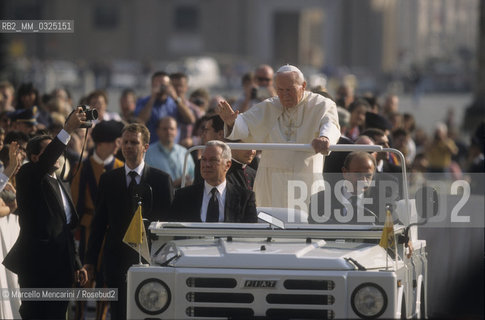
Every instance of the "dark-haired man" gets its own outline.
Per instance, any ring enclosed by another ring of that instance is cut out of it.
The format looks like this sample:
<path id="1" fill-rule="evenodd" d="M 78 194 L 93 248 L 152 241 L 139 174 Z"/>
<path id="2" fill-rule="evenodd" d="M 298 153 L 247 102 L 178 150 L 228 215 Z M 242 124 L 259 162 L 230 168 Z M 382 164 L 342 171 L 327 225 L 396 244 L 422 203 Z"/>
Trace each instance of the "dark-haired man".
<path id="1" fill-rule="evenodd" d="M 376 170 L 378 172 L 389 172 L 398 173 L 402 172 L 401 166 L 397 163 L 395 163 L 395 155 L 391 156 L 391 154 L 387 152 L 378 152 L 376 158 L 377 163 Z M 379 129 L 373 128 L 371 129 L 367 129 L 361 133 L 365 135 L 372 139 L 376 145 L 380 145 L 384 148 L 388 148 L 390 147 L 388 138 L 384 131 Z"/>
<path id="2" fill-rule="evenodd" d="M 59 168 L 59 158 L 66 147 L 71 135 L 82 123 L 87 118 L 79 107 L 67 120 L 63 130 L 53 139 L 49 136 L 44 135 L 35 137 L 28 142 L 27 149 L 27 156 L 30 162 L 22 166 L 17 175 L 17 195 L 20 230 L 19 236 L 15 244 L 5 259 L 3 264 L 10 270 L 18 274 L 20 288 L 71 288 L 74 282 L 84 285 L 87 280 L 86 270 L 82 268 L 79 258 L 75 248 L 71 229 L 76 226 L 78 219 L 76 211 L 70 196 L 69 188 L 55 176 L 55 170 Z M 51 319 L 64 319 L 67 308 L 68 301 L 33 301 L 23 300 L 20 312 L 22 318 Z"/>
<path id="3" fill-rule="evenodd" d="M 150 143 L 157 141 L 156 128 L 157 128 L 158 120 L 167 116 L 170 116 L 176 119 L 178 123 L 195 123 L 195 118 L 193 113 L 187 106 L 182 98 L 178 96 L 178 95 L 171 83 L 169 75 L 161 71 L 153 73 L 151 80 L 151 94 L 145 98 L 140 98 L 137 102 L 135 110 L 135 114 L 142 123 L 145 123 L 150 132 L 151 138 Z"/>
<path id="4" fill-rule="evenodd" d="M 314 223 L 378 223 L 377 211 L 378 205 L 376 197 L 370 198 L 367 192 L 372 183 L 376 166 L 375 158 L 370 154 L 366 152 L 351 152 L 345 159 L 342 169 L 343 183 L 336 184 L 324 190 L 312 195 L 310 207 L 309 222 Z"/>
<path id="5" fill-rule="evenodd" d="M 179 144 L 183 146 L 188 148 L 193 145 L 192 138 L 193 132 L 193 128 L 196 120 L 202 117 L 204 112 L 198 107 L 190 101 L 186 97 L 188 89 L 188 76 L 184 73 L 179 72 L 170 74 L 170 80 L 180 103 L 186 106 L 193 114 L 194 118 L 194 122 L 184 123 L 178 123 L 179 131 L 180 131 Z"/>
<path id="6" fill-rule="evenodd" d="M 201 139 L 202 143 L 205 144 L 209 141 L 214 140 L 218 140 L 222 141 L 224 137 L 224 123 L 219 115 L 215 114 L 206 117 L 208 119 L 204 122 L 202 130 Z M 199 183 L 203 181 L 200 171 L 200 160 L 195 162 L 194 177 L 194 184 Z"/>
<path id="7" fill-rule="evenodd" d="M 131 265 L 138 263 L 139 259 L 137 253 L 122 241 L 136 209 L 135 191 L 136 185 L 140 184 L 140 194 L 143 199 L 142 216 L 150 221 L 164 220 L 169 210 L 173 194 L 172 182 L 168 174 L 145 164 L 144 157 L 149 145 L 150 133 L 144 124 L 134 123 L 123 128 L 121 139 L 121 150 L 126 162 L 123 167 L 104 173 L 100 178 L 94 216 L 91 226 L 91 234 L 88 242 L 87 251 L 85 259 L 86 267 L 91 275 L 97 262 L 103 240 L 106 234 L 105 246 L 103 253 L 105 284 L 111 288 L 118 288 L 118 301 L 111 301 L 111 319 L 126 319 L 126 273 Z"/>

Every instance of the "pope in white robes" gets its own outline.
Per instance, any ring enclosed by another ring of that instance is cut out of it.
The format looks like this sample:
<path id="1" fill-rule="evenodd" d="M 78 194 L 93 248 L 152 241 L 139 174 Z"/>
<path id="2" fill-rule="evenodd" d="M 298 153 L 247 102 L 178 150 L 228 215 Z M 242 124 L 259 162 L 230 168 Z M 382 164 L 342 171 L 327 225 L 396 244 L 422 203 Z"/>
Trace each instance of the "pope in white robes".
<path id="1" fill-rule="evenodd" d="M 267 150 L 263 151 L 259 165 L 254 185 L 254 191 L 256 195 L 256 202 L 259 207 L 284 207 L 296 203 L 295 199 L 301 200 L 308 205 L 312 190 L 313 182 L 322 178 L 324 155 L 328 154 L 329 146 L 336 143 L 340 136 L 340 130 L 336 105 L 333 101 L 320 95 L 305 91 L 306 83 L 300 70 L 293 66 L 287 65 L 280 68 L 275 75 L 275 81 L 277 96 L 268 99 L 254 106 L 246 112 L 242 113 L 234 112 L 228 103 L 223 101 L 217 106 L 217 111 L 225 123 L 225 137 L 232 140 L 240 139 L 249 143 L 293 143 L 306 144 L 311 143 L 316 153 L 300 151 Z"/>

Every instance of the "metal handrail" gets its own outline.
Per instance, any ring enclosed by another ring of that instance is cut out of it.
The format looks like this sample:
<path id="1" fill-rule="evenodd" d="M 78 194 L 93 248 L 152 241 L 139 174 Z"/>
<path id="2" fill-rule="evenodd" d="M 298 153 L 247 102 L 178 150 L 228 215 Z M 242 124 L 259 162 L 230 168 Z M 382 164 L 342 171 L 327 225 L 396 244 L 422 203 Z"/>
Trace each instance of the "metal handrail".
<path id="1" fill-rule="evenodd" d="M 313 147 L 309 144 L 276 143 L 226 143 L 231 149 L 238 150 L 286 150 L 310 152 L 314 152 Z M 350 152 L 354 151 L 375 152 L 379 152 L 383 150 L 382 146 L 376 145 L 352 145 L 330 145 L 329 150 L 333 152 Z M 184 187 L 186 182 L 187 162 L 191 152 L 197 150 L 201 150 L 205 148 L 205 145 L 197 145 L 199 146 L 194 146 L 188 149 L 185 155 L 183 170 L 183 174 L 181 183 L 181 187 Z"/>
<path id="2" fill-rule="evenodd" d="M 340 145 L 331 145 L 328 149 L 332 152 L 351 152 L 355 151 L 372 152 L 388 152 L 396 154 L 399 158 L 401 162 L 403 191 L 403 196 L 405 200 L 405 204 L 407 215 L 410 216 L 410 209 L 406 168 L 404 155 L 399 150 L 392 148 L 384 148 L 379 145 L 344 144 Z M 226 143 L 230 148 L 236 150 L 288 150 L 310 152 L 314 152 L 313 147 L 309 144 L 277 143 Z M 181 187 L 185 187 L 188 156 L 189 157 L 192 151 L 204 149 L 205 145 L 201 145 L 197 146 L 194 146 L 188 149 L 185 155 L 183 170 L 183 174 L 181 183 Z"/>

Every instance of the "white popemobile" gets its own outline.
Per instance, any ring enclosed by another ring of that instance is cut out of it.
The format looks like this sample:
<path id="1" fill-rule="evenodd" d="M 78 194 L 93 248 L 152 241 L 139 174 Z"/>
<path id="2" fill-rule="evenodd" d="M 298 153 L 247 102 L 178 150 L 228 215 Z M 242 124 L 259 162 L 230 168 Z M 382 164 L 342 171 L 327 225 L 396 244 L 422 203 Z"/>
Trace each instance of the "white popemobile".
<path id="1" fill-rule="evenodd" d="M 281 208 L 258 208 L 260 223 L 248 224 L 224 223 L 193 223 L 153 222 L 149 229 L 156 239 L 152 242 L 151 265 L 134 265 L 128 270 L 127 283 L 128 288 L 127 319 L 206 319 L 223 318 L 300 319 L 397 318 L 426 318 L 427 266 L 426 241 L 418 239 L 417 214 L 424 202 L 427 210 L 434 211 L 430 189 L 424 189 L 416 194 L 416 199 L 409 199 L 408 194 L 405 168 L 403 168 L 403 199 L 396 203 L 395 212 L 399 220 L 394 222 L 395 245 L 387 250 L 379 245 L 385 225 L 320 225 L 307 223 L 308 215 L 304 211 Z M 229 144 L 232 149 L 310 149 L 311 145 L 279 144 Z M 331 145 L 331 151 L 385 151 L 392 152 L 403 158 L 398 150 L 366 145 Z M 407 249 L 408 239 L 412 244 L 413 250 Z"/>

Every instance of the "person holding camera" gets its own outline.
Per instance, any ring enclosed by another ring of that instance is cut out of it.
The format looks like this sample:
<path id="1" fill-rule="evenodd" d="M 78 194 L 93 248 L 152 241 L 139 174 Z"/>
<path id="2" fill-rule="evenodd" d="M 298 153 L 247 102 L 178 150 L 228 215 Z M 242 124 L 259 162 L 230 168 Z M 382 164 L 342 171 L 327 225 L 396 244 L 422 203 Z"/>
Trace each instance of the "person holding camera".
<path id="1" fill-rule="evenodd" d="M 74 283 L 84 285 L 87 280 L 87 272 L 81 265 L 71 230 L 77 225 L 78 217 L 70 195 L 69 187 L 56 177 L 54 172 L 59 168 L 59 159 L 64 151 L 72 133 L 84 123 L 87 117 L 80 106 L 67 119 L 64 127 L 54 139 L 46 135 L 37 136 L 31 139 L 27 146 L 27 156 L 30 161 L 21 167 L 16 177 L 17 187 L 17 196 L 20 230 L 18 239 L 2 263 L 10 270 L 18 275 L 20 288 L 71 288 Z M 22 318 L 51 319 L 64 319 L 69 301 L 54 301 L 22 300 L 20 311 Z"/>
<path id="2" fill-rule="evenodd" d="M 234 103 L 234 109 L 241 113 L 246 111 L 250 108 L 255 104 L 261 101 L 256 99 L 257 95 L 257 87 L 255 83 L 254 76 L 253 72 L 248 72 L 243 75 L 241 79 L 241 84 L 243 89 L 243 93 Z"/>
<path id="3" fill-rule="evenodd" d="M 166 116 L 170 116 L 176 119 L 177 123 L 194 124 L 195 122 L 195 117 L 193 112 L 187 105 L 183 97 L 179 96 L 171 83 L 169 75 L 161 70 L 152 74 L 151 85 L 151 95 L 138 100 L 136 105 L 135 114 L 141 122 L 145 124 L 149 130 L 151 138 L 150 143 L 157 142 L 157 136 L 156 131 L 157 129 L 158 121 Z M 179 140 L 177 136 L 177 143 Z"/>

